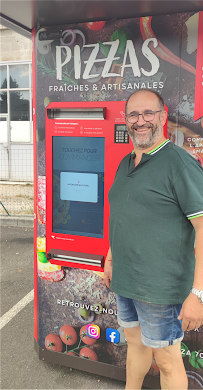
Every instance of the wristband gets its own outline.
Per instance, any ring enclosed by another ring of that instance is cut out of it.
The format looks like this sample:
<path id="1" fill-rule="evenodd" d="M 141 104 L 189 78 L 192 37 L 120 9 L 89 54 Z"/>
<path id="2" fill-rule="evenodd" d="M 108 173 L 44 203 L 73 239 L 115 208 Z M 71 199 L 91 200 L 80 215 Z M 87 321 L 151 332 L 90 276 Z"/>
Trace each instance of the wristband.
<path id="1" fill-rule="evenodd" d="M 108 261 L 112 262 L 112 260 L 110 259 L 106 259 L 106 261 Z"/>

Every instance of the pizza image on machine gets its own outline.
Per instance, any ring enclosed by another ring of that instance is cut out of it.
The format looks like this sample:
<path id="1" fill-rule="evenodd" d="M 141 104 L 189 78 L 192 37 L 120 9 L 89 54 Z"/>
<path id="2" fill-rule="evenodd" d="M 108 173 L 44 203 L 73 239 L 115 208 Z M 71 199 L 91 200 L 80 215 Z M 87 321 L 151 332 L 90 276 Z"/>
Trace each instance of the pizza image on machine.
<path id="1" fill-rule="evenodd" d="M 62 223 L 65 224 L 67 221 L 67 217 L 70 206 L 70 201 L 66 200 L 61 200 L 60 197 L 60 179 L 55 175 L 53 175 L 53 226 L 58 225 Z"/>

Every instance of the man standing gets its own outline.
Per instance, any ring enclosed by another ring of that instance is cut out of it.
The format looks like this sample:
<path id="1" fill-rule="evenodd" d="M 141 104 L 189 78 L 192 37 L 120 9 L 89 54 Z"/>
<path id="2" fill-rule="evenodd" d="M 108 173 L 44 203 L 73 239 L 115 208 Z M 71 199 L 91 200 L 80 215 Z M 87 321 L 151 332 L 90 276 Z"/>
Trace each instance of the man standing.
<path id="1" fill-rule="evenodd" d="M 203 171 L 199 163 L 185 151 L 164 138 L 163 129 L 167 116 L 162 97 L 156 92 L 149 90 L 139 90 L 130 96 L 126 104 L 126 122 L 134 147 L 133 152 L 122 160 L 117 171 L 115 179 L 109 193 L 110 211 L 109 231 L 110 245 L 105 264 L 104 277 L 106 283 L 116 294 L 118 310 L 118 323 L 123 326 L 128 346 L 126 368 L 126 389 L 141 389 L 144 378 L 150 369 L 153 353 L 160 370 L 161 389 L 187 389 L 188 382 L 181 354 L 180 344 L 183 337 L 183 331 L 199 328 L 203 323 Z M 195 256 L 194 253 L 194 237 L 195 239 Z"/>

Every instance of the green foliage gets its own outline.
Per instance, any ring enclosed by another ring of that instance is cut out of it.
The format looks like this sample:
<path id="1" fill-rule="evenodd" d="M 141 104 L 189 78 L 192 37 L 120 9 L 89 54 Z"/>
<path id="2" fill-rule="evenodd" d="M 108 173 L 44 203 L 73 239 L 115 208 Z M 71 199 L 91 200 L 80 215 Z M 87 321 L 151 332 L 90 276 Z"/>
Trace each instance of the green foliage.
<path id="1" fill-rule="evenodd" d="M 186 356 L 188 351 L 188 347 L 182 342 L 181 343 L 181 349 L 182 357 L 185 357 Z"/>
<path id="2" fill-rule="evenodd" d="M 54 56 L 52 54 L 52 65 L 48 59 L 47 61 L 44 55 L 42 55 L 40 59 L 40 61 L 37 66 L 38 66 L 38 70 L 41 75 L 43 76 L 47 75 L 56 78 L 56 64 Z M 68 70 L 67 63 L 64 72 L 63 70 L 62 76 L 62 80 L 61 82 L 70 84 L 77 85 L 77 82 L 72 79 L 71 76 L 71 75 L 73 68 L 69 74 Z"/>
<path id="3" fill-rule="evenodd" d="M 42 252 L 38 252 L 37 255 L 38 260 L 42 263 L 48 263 L 49 262 L 46 257 L 46 253 Z"/>
<path id="4" fill-rule="evenodd" d="M 203 360 L 199 355 L 199 353 L 203 350 L 199 350 L 198 353 L 195 351 L 191 352 L 191 356 L 189 357 L 189 361 L 192 366 L 197 369 L 199 369 L 203 368 Z"/>
<path id="5" fill-rule="evenodd" d="M 127 40 L 131 39 L 131 31 L 126 27 L 124 27 L 117 30 L 113 33 L 111 37 L 111 41 L 115 41 L 115 40 L 119 39 L 120 42 L 119 45 L 117 52 L 117 54 L 123 54 L 125 50 L 126 42 Z"/>
<path id="6" fill-rule="evenodd" d="M 131 31 L 126 27 L 122 27 L 124 28 L 117 29 L 112 35 L 110 39 L 112 41 L 116 41 L 117 39 L 119 40 L 119 44 L 117 52 L 117 54 L 124 54 L 125 49 L 127 40 L 131 39 Z M 110 49 L 110 46 L 108 45 L 103 45 L 103 41 L 99 41 L 100 46 L 101 50 L 106 57 L 107 57 Z M 119 61 L 114 61 L 114 63 L 118 62 Z"/>

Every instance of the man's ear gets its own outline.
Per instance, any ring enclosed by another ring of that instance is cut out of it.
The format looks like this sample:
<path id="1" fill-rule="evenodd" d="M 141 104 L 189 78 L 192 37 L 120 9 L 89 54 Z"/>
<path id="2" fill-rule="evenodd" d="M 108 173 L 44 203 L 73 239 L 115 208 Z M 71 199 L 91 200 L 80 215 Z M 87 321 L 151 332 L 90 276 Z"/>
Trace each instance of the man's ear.
<path id="1" fill-rule="evenodd" d="M 168 114 L 165 110 L 161 112 L 161 119 L 160 117 L 161 125 L 164 126 L 165 125 L 167 118 Z"/>

